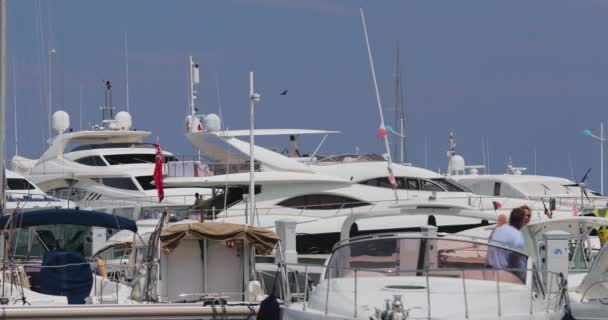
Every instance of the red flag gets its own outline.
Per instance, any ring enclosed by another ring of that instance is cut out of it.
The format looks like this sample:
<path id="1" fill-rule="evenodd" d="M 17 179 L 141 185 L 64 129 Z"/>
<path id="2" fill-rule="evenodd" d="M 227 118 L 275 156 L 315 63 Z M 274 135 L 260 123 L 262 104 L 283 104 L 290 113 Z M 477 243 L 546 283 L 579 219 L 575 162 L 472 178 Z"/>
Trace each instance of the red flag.
<path id="1" fill-rule="evenodd" d="M 160 203 L 164 198 L 163 172 L 163 168 L 165 161 L 160 147 L 160 143 L 155 145 L 156 150 L 155 161 L 155 165 L 153 177 L 157 191 L 158 197 Z"/>
<path id="2" fill-rule="evenodd" d="M 388 171 L 389 172 L 388 179 L 389 181 L 393 190 L 396 190 L 398 187 L 398 185 L 396 181 L 395 177 L 391 168 L 389 166 Z"/>
<path id="3" fill-rule="evenodd" d="M 388 134 L 388 132 L 385 127 L 380 127 L 377 132 L 376 136 L 379 138 L 382 138 L 387 136 Z"/>
<path id="4" fill-rule="evenodd" d="M 494 210 L 496 210 L 502 208 L 502 204 L 501 203 L 497 201 L 493 201 L 492 203 L 493 203 Z"/>

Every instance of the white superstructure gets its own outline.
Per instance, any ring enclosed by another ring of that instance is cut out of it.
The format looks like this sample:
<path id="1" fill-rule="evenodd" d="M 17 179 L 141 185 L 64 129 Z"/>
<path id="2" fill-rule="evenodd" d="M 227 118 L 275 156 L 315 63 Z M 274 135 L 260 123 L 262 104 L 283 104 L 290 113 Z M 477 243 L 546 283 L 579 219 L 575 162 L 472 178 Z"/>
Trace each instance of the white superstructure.
<path id="1" fill-rule="evenodd" d="M 68 205 L 66 201 L 48 195 L 34 184 L 20 174 L 10 170 L 6 170 L 7 187 L 5 197 L 6 195 L 5 210 L 11 211 L 17 209 L 47 208 L 52 207 L 65 207 Z"/>
<path id="2" fill-rule="evenodd" d="M 104 120 L 104 126 L 97 126 L 90 130 L 73 132 L 68 129 L 69 125 L 64 122 L 70 120 L 62 110 L 55 113 L 54 122 L 58 134 L 49 141 L 50 146 L 38 160 L 15 156 L 12 161 L 13 169 L 26 176 L 43 190 L 87 207 L 108 206 L 109 202 L 104 200 L 120 200 L 124 203 L 147 205 L 158 204 L 157 192 L 152 177 L 155 165 L 155 144 L 143 142 L 152 133 L 145 131 L 131 130 L 131 116 L 125 112 L 119 112 L 113 120 Z M 206 189 L 194 188 L 166 188 L 164 204 L 193 205 L 195 193 L 205 194 Z M 163 151 L 167 167 L 180 168 L 174 155 L 168 151 Z M 182 169 L 187 170 L 186 166 Z"/>

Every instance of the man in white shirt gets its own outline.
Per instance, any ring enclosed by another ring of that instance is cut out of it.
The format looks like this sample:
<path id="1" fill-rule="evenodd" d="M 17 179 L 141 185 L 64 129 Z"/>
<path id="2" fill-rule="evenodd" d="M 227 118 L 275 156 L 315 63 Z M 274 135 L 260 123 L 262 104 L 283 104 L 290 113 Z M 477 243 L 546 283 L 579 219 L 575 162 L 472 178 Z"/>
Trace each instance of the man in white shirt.
<path id="1" fill-rule="evenodd" d="M 504 225 L 496 229 L 495 230 L 489 242 L 487 257 L 487 263 L 489 267 L 499 269 L 526 268 L 524 264 L 526 259 L 522 256 L 509 250 L 494 246 L 506 246 L 518 250 L 524 250 L 525 246 L 525 242 L 521 230 L 524 225 L 526 212 L 521 208 L 516 208 L 511 211 L 508 225 Z"/>

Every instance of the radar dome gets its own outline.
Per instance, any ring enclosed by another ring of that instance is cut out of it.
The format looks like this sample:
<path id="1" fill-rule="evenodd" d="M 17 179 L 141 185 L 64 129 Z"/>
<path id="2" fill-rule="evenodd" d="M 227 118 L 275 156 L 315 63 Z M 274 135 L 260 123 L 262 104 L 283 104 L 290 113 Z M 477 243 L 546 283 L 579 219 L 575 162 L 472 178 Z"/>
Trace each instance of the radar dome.
<path id="1" fill-rule="evenodd" d="M 211 113 L 205 116 L 205 127 L 207 131 L 217 131 L 221 130 L 221 121 L 220 117 L 216 114 Z"/>
<path id="2" fill-rule="evenodd" d="M 450 170 L 449 174 L 452 175 L 464 175 L 465 173 L 465 161 L 463 157 L 459 155 L 455 155 L 448 161 L 450 161 L 449 166 Z"/>
<path id="3" fill-rule="evenodd" d="M 123 111 L 121 111 L 116 114 L 114 119 L 119 130 L 130 130 L 132 126 L 132 117 L 129 112 Z"/>
<path id="4" fill-rule="evenodd" d="M 61 134 L 67 130 L 70 126 L 70 120 L 69 115 L 67 112 L 63 111 L 57 111 L 53 113 L 52 118 L 52 123 L 53 129 L 57 131 L 59 135 L 60 134 Z"/>

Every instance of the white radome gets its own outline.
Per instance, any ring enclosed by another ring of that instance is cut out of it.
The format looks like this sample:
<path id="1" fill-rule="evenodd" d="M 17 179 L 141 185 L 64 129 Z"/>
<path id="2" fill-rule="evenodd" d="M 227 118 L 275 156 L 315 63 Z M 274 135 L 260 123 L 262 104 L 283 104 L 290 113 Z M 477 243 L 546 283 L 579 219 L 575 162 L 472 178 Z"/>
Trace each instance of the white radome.
<path id="1" fill-rule="evenodd" d="M 53 113 L 52 118 L 52 123 L 53 129 L 57 131 L 59 135 L 60 134 L 61 134 L 67 130 L 70 126 L 70 118 L 68 113 L 60 110 Z"/>
<path id="2" fill-rule="evenodd" d="M 221 120 L 220 118 L 217 114 L 211 113 L 205 116 L 205 129 L 208 131 L 217 131 L 221 130 Z"/>
<path id="3" fill-rule="evenodd" d="M 129 112 L 123 111 L 119 111 L 115 116 L 115 120 L 120 128 L 120 130 L 130 130 L 132 126 L 132 117 Z"/>

